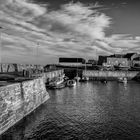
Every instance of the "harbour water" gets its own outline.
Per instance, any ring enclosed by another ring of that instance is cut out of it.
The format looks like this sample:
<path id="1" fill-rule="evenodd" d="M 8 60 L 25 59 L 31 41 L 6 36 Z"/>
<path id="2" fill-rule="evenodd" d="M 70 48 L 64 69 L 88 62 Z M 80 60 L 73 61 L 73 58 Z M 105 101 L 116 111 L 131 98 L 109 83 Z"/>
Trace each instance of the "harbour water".
<path id="1" fill-rule="evenodd" d="M 1 140 L 56 140 L 70 140 L 74 139 L 79 140 L 140 140 L 140 83 L 132 82 L 128 82 L 127 84 L 119 83 L 113 81 L 106 84 L 96 82 L 78 83 L 76 87 L 67 87 L 63 89 L 49 91 L 50 99 L 29 115 L 13 127 L 0 137 Z"/>

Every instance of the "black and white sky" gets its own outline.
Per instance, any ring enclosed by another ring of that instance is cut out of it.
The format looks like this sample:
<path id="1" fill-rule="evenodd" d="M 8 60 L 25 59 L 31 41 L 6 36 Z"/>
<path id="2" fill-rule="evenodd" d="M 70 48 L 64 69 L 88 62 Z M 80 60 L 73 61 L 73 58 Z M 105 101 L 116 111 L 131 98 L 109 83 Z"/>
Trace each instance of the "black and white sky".
<path id="1" fill-rule="evenodd" d="M 0 0 L 0 27 L 3 27 L 0 30 L 0 37 L 2 58 L 2 62 L 6 62 L 11 63 L 11 62 L 22 63 L 39 63 L 43 64 L 52 63 L 57 63 L 59 57 L 71 57 L 96 58 L 100 55 L 107 55 L 117 53 L 135 52 L 140 53 L 140 1 L 138 0 L 72 0 L 73 1 L 67 0 Z"/>

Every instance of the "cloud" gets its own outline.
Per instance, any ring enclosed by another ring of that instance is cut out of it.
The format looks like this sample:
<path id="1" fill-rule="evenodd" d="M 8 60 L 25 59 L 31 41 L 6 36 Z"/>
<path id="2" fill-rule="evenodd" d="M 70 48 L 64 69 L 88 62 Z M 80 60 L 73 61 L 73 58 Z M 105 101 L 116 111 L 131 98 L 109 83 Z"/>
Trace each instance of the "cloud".
<path id="1" fill-rule="evenodd" d="M 126 52 L 124 51 L 128 52 L 131 51 L 135 51 L 135 48 L 139 47 L 140 43 L 139 37 L 138 36 L 134 38 L 130 35 L 122 34 L 115 34 L 105 39 L 106 41 L 106 43 L 107 41 L 109 45 L 112 46 L 112 49 L 113 47 L 115 52 L 118 48 L 118 52 L 121 53 L 122 51 Z"/>
<path id="2" fill-rule="evenodd" d="M 75 3 L 64 4 L 58 9 L 54 11 L 49 9 L 48 4 L 42 5 L 24 0 L 0 0 L 0 24 L 3 28 L 1 31 L 2 47 L 3 53 L 2 60 L 5 62 L 33 63 L 37 63 L 37 52 L 39 56 L 38 59 L 38 63 L 51 63 L 56 62 L 59 56 L 80 57 L 84 57 L 86 52 L 87 57 L 97 57 L 96 53 L 99 54 L 109 54 L 117 52 L 121 52 L 123 50 L 139 50 L 138 46 L 140 41 L 140 37 L 138 36 L 134 38 L 129 35 L 114 34 L 108 37 L 106 36 L 105 32 L 112 22 L 111 18 L 103 13 L 100 12 L 100 5 L 97 4 L 93 5 L 86 5 L 79 2 Z"/>
<path id="3" fill-rule="evenodd" d="M 96 9 L 96 6 L 86 6 L 80 3 L 72 3 L 64 5 L 63 5 L 61 10 L 57 11 L 54 11 L 50 12 L 49 17 L 55 24 L 56 27 L 57 25 L 60 29 L 61 27 L 59 26 L 61 26 L 66 30 L 64 31 L 72 32 L 72 33 L 85 35 L 89 37 L 91 37 L 91 39 L 100 39 L 104 37 L 104 32 L 105 28 L 109 26 L 110 22 L 110 18 L 104 14 L 102 13 L 99 14 Z M 94 7 L 94 11 L 93 9 Z M 52 27 L 53 29 L 53 26 Z M 63 33 L 63 30 L 62 31 Z"/>
<path id="4" fill-rule="evenodd" d="M 43 15 L 45 12 L 46 14 L 46 8 L 33 3 L 26 2 L 28 1 L 26 0 L 4 0 L 6 1 L 2 0 L 0 1 L 2 2 L 0 2 L 2 6 L 1 6 L 5 12 L 11 14 L 13 16 L 15 16 L 19 18 L 24 18 L 28 17 L 31 18 L 31 17 Z"/>

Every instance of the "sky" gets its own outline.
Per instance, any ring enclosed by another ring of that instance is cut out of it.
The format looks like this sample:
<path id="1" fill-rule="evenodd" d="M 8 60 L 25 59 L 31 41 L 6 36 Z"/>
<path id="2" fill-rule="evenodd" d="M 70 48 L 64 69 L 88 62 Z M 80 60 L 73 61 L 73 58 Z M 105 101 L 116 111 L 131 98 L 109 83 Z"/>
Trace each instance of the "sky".
<path id="1" fill-rule="evenodd" d="M 0 56 L 1 62 L 6 63 L 20 63 L 43 64 L 58 63 L 58 57 L 80 57 L 88 59 L 97 59 L 99 55 L 108 55 L 116 53 L 126 53 L 133 52 L 140 53 L 140 1 L 138 0 L 71 0 L 73 1 L 67 0 L 0 0 L 0 47 Z"/>

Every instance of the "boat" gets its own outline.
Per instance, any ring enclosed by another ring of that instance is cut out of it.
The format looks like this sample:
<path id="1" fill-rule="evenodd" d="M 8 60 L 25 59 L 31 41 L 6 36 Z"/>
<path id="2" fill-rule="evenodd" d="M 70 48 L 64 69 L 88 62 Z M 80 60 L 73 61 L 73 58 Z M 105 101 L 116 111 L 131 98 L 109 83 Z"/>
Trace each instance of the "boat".
<path id="1" fill-rule="evenodd" d="M 81 82 L 85 82 L 89 80 L 89 77 L 84 76 L 78 81 Z M 87 69 L 86 63 L 85 64 L 85 73 Z"/>
<path id="2" fill-rule="evenodd" d="M 118 77 L 118 82 L 121 83 L 127 83 L 127 78 L 125 77 L 120 77 L 119 79 Z"/>
<path id="3" fill-rule="evenodd" d="M 64 81 L 67 81 L 69 79 L 66 75 L 64 78 Z"/>
<path id="4" fill-rule="evenodd" d="M 57 81 L 54 81 L 54 86 L 56 86 L 64 82 L 64 77 L 62 76 L 63 77 L 59 77 L 55 80 Z"/>
<path id="5" fill-rule="evenodd" d="M 80 77 L 77 76 L 73 79 L 78 82 L 79 82 L 80 78 Z"/>
<path id="6" fill-rule="evenodd" d="M 76 86 L 76 81 L 74 80 L 68 80 L 66 85 L 70 87 L 72 87 Z"/>
<path id="7" fill-rule="evenodd" d="M 65 83 L 60 83 L 62 84 L 56 85 L 51 87 L 51 89 L 61 89 L 65 87 Z"/>
<path id="8" fill-rule="evenodd" d="M 74 80 L 77 82 L 79 82 L 80 78 L 78 75 L 78 64 L 77 66 L 76 73 L 76 77 L 74 77 Z M 78 63 L 78 58 L 77 61 Z"/>
<path id="9" fill-rule="evenodd" d="M 54 81 L 53 81 L 46 85 L 46 87 L 52 89 L 53 88 L 54 90 L 55 86 L 57 88 L 58 87 L 62 87 L 62 86 L 64 82 L 64 77 L 62 76 L 60 77 L 59 77 Z M 61 86 L 61 84 L 62 84 L 62 85 Z M 65 85 L 65 84 L 64 83 L 64 85 Z"/>

